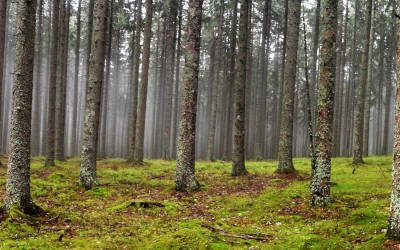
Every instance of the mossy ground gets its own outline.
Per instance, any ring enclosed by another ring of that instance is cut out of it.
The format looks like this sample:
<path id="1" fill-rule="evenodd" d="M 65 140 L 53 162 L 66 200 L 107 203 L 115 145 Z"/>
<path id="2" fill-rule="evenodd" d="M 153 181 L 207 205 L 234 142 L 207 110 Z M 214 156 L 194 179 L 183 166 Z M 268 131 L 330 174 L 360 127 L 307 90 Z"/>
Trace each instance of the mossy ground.
<path id="1" fill-rule="evenodd" d="M 274 171 L 277 163 L 273 161 L 246 163 L 251 175 L 241 178 L 230 177 L 230 162 L 200 162 L 196 164 L 198 178 L 202 186 L 201 191 L 191 194 L 182 194 L 174 191 L 174 163 L 156 160 L 147 161 L 145 166 L 132 166 L 119 159 L 99 161 L 98 168 L 100 186 L 88 192 L 76 185 L 79 172 L 79 159 L 73 159 L 57 163 L 57 167 L 44 168 L 42 158 L 34 158 L 32 165 L 32 193 L 34 200 L 49 213 L 40 217 L 24 218 L 0 218 L 0 249 L 54 249 L 61 248 L 84 249 L 247 249 L 379 249 L 384 247 L 388 213 L 391 172 L 391 157 L 371 157 L 366 159 L 366 164 L 357 166 L 354 175 L 351 160 L 343 158 L 333 159 L 332 175 L 334 204 L 324 208 L 313 208 L 309 206 L 309 159 L 296 159 L 295 164 L 298 174 L 287 177 L 275 175 Z M 6 171 L 4 167 L 0 169 L 0 200 L 4 199 L 4 185 L 6 181 Z"/>

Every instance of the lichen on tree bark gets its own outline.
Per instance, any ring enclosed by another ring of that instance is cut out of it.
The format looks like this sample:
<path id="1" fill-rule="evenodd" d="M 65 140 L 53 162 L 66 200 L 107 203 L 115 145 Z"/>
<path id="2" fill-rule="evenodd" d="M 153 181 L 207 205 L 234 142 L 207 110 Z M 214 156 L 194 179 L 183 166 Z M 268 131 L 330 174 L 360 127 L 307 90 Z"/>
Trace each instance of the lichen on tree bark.
<path id="1" fill-rule="evenodd" d="M 199 70 L 201 34 L 202 12 L 203 0 L 190 0 L 187 23 L 187 39 L 185 49 L 185 64 L 183 76 L 181 99 L 181 110 L 179 126 L 177 149 L 176 185 L 176 190 L 187 192 L 198 190 L 200 186 L 195 176 L 195 146 L 196 124 L 196 112 Z"/>
<path id="2" fill-rule="evenodd" d="M 31 118 L 33 79 L 33 67 L 34 55 L 35 25 L 36 1 L 28 0 L 18 0 L 16 3 L 17 14 L 16 15 L 16 32 L 15 36 L 16 44 L 15 67 L 13 77 L 12 98 L 13 102 L 12 107 L 10 134 L 9 144 L 10 151 L 7 175 L 6 194 L 4 204 L 5 211 L 9 212 L 15 208 L 27 214 L 34 214 L 40 211 L 39 207 L 34 204 L 31 197 L 30 188 L 30 154 Z"/>
<path id="3" fill-rule="evenodd" d="M 100 114 L 100 105 L 103 77 L 105 53 L 107 17 L 108 1 L 106 0 L 97 0 L 94 6 L 94 13 L 92 45 L 89 63 L 89 78 L 86 93 L 86 101 L 82 147 L 81 153 L 80 184 L 87 189 L 91 188 L 95 185 L 97 185 L 96 164 L 99 120 Z"/>
<path id="4" fill-rule="evenodd" d="M 333 123 L 334 101 L 336 62 L 336 36 L 338 5 L 337 0 L 324 0 L 324 6 L 322 22 L 322 26 L 323 30 L 322 35 L 321 62 L 321 70 L 319 84 L 319 96 L 317 109 L 318 113 L 316 133 L 315 158 L 315 166 L 312 172 L 311 183 L 311 203 L 314 205 L 327 204 L 331 201 L 330 192 L 331 164 L 331 160 L 333 145 Z"/>

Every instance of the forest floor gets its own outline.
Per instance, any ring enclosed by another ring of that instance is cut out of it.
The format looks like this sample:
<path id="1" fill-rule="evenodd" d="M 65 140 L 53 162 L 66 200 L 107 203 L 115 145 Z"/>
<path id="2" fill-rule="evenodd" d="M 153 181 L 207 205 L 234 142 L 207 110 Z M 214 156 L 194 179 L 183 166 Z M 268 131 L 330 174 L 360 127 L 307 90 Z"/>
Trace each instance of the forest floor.
<path id="1" fill-rule="evenodd" d="M 79 171 L 79 160 L 75 159 L 57 163 L 57 167 L 44 168 L 42 158 L 34 158 L 32 165 L 32 194 L 34 199 L 47 213 L 37 217 L 28 217 L 17 215 L 8 218 L 0 217 L 0 249 L 55 249 L 60 248 L 83 249 L 351 249 L 381 249 L 388 245 L 394 245 L 385 239 L 389 206 L 391 171 L 391 156 L 366 158 L 366 164 L 356 166 L 355 174 L 351 159 L 341 158 L 333 159 L 332 184 L 333 204 L 323 208 L 313 208 L 309 206 L 309 182 L 310 162 L 305 159 L 295 159 L 295 165 L 299 174 L 288 176 L 274 175 L 276 161 L 251 161 L 246 164 L 251 175 L 241 178 L 230 177 L 231 164 L 227 162 L 200 162 L 196 164 L 198 178 L 202 186 L 201 191 L 191 194 L 182 194 L 174 191 L 174 162 L 155 160 L 146 161 L 145 167 L 128 165 L 124 160 L 114 159 L 99 161 L 98 174 L 101 185 L 88 192 L 77 186 Z M 6 171 L 3 166 L 0 170 L 0 202 L 4 197 Z"/>

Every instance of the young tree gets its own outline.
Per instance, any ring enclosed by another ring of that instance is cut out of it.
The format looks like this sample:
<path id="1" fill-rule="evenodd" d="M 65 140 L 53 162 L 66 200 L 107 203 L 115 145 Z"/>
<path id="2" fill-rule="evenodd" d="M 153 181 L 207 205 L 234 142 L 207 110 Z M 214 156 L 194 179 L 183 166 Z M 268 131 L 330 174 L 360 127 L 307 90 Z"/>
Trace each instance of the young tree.
<path id="1" fill-rule="evenodd" d="M 364 48 L 361 65 L 361 76 L 359 84 L 357 86 L 357 94 L 355 111 L 354 124 L 354 133 L 353 156 L 353 163 L 358 164 L 363 162 L 363 141 L 364 121 L 365 99 L 368 74 L 369 51 L 370 43 L 371 24 L 372 8 L 372 0 L 367 1 L 366 25 L 365 27 L 366 29 L 364 41 L 365 41 Z"/>
<path id="2" fill-rule="evenodd" d="M 301 1 L 299 0 L 289 0 L 288 5 L 287 34 L 286 47 L 286 51 L 285 53 L 286 57 L 284 69 L 283 98 L 281 112 L 282 110 L 280 125 L 279 150 L 278 154 L 279 164 L 277 170 L 280 173 L 290 173 L 295 171 L 292 159 L 293 137 L 293 116 L 294 110 L 295 88 L 297 65 L 297 55 L 298 47 Z"/>
<path id="3" fill-rule="evenodd" d="M 396 101 L 395 110 L 396 110 L 394 122 L 394 129 L 393 166 L 393 170 L 392 174 L 393 178 L 392 183 L 391 204 L 390 207 L 389 224 L 387 234 L 388 237 L 393 239 L 400 240 L 400 66 L 400 28 L 397 31 L 397 75 L 396 90 L 397 90 L 396 97 Z M 398 19 L 397 22 L 398 25 Z"/>
<path id="4" fill-rule="evenodd" d="M 60 0 L 54 0 L 52 4 L 52 26 L 51 43 L 50 54 L 51 54 L 49 63 L 50 67 L 50 74 L 48 90 L 48 110 L 47 117 L 46 156 L 45 166 L 56 166 L 54 161 L 55 157 L 55 117 L 56 95 L 57 69 L 58 63 L 59 32 L 59 12 Z"/>
<path id="5" fill-rule="evenodd" d="M 338 0 L 324 0 L 324 6 L 322 22 L 322 26 L 323 30 L 322 35 L 321 64 L 321 70 L 319 84 L 318 113 L 316 133 L 316 143 L 315 148 L 316 152 L 316 156 L 315 166 L 312 172 L 311 185 L 311 204 L 316 205 L 329 203 L 331 199 L 330 194 L 330 185 L 331 159 L 333 144 L 333 133 L 332 129 L 333 123 L 334 99 L 336 63 L 336 37 L 338 5 Z"/>
<path id="6" fill-rule="evenodd" d="M 185 64 L 183 76 L 181 99 L 181 110 L 179 126 L 179 133 L 177 147 L 176 187 L 178 191 L 188 192 L 198 190 L 200 186 L 195 176 L 195 146 L 196 124 L 197 102 L 197 97 L 199 70 L 201 36 L 202 18 L 202 10 L 203 0 L 189 0 L 189 8 L 187 20 L 187 34 L 185 50 Z"/>
<path id="7" fill-rule="evenodd" d="M 143 149 L 144 145 L 145 119 L 146 113 L 147 91 L 149 74 L 150 54 L 150 46 L 152 33 L 151 31 L 153 11 L 153 5 L 152 0 L 146 0 L 146 22 L 144 30 L 143 53 L 142 63 L 141 82 L 139 90 L 139 95 L 140 99 L 138 103 L 138 111 L 136 127 L 135 157 L 135 161 L 139 163 L 143 163 L 144 151 Z"/>
<path id="8" fill-rule="evenodd" d="M 100 112 L 100 107 L 101 93 L 103 81 L 104 66 L 106 42 L 106 35 L 108 11 L 108 0 L 97 0 L 94 5 L 93 20 L 93 28 L 92 44 L 89 63 L 89 79 L 86 94 L 86 102 L 84 124 L 84 130 L 81 155 L 80 183 L 84 188 L 89 189 L 97 184 L 96 165 L 99 120 Z"/>
<path id="9" fill-rule="evenodd" d="M 16 42 L 16 53 L 12 95 L 13 100 L 9 144 L 10 148 L 10 152 L 7 175 L 6 194 L 4 205 L 6 212 L 16 208 L 27 214 L 34 214 L 40 211 L 39 207 L 34 204 L 31 197 L 30 188 L 30 154 L 31 118 L 33 79 L 34 46 L 35 30 L 36 1 L 28 0 L 17 0 L 16 5 L 17 12 L 16 19 L 16 32 L 15 36 Z"/>
<path id="10" fill-rule="evenodd" d="M 246 98 L 245 94 L 245 90 L 247 74 L 246 70 L 248 43 L 248 32 L 249 20 L 248 16 L 249 12 L 249 0 L 240 0 L 240 8 L 239 31 L 237 65 L 237 74 L 234 93 L 235 97 L 235 117 L 234 134 L 232 175 L 237 176 L 248 174 L 245 166 L 245 102 Z"/>

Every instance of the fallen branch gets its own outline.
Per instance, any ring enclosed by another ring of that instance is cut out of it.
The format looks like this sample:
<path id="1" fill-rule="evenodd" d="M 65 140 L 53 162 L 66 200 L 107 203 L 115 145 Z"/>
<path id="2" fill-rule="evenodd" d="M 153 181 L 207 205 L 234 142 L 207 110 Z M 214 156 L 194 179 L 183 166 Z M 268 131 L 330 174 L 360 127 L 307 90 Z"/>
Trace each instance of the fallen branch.
<path id="1" fill-rule="evenodd" d="M 248 240 L 254 240 L 266 242 L 264 241 L 270 241 L 273 237 L 272 235 L 258 234 L 237 234 L 226 232 L 225 230 L 218 228 L 216 228 L 210 225 L 204 224 L 201 225 L 205 228 L 206 228 L 212 232 L 217 233 L 223 236 L 227 237 L 238 238 Z"/>

